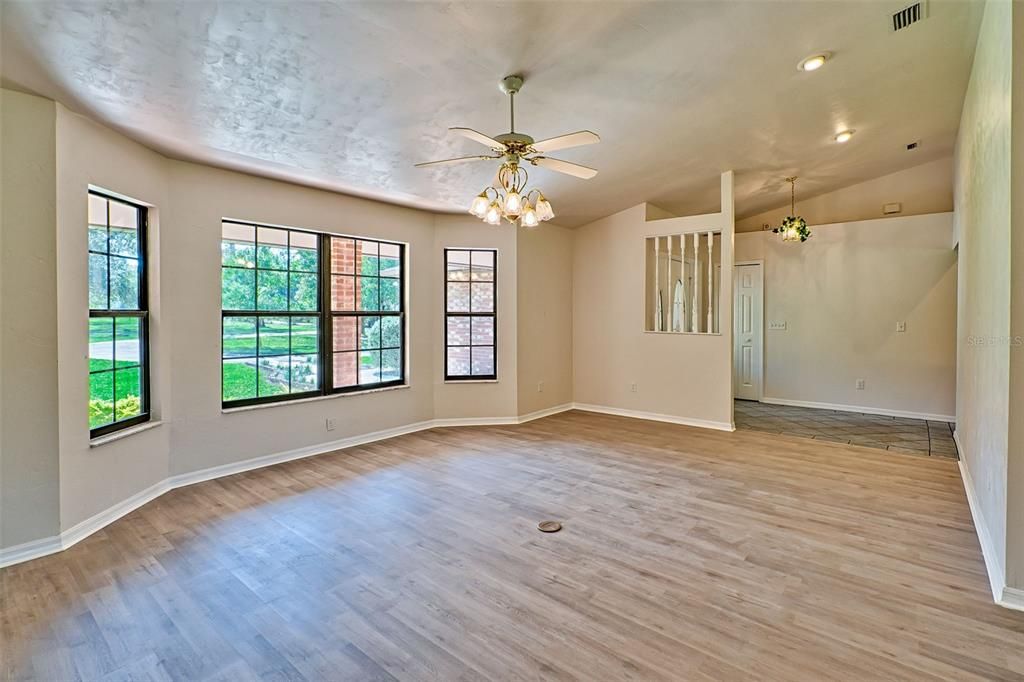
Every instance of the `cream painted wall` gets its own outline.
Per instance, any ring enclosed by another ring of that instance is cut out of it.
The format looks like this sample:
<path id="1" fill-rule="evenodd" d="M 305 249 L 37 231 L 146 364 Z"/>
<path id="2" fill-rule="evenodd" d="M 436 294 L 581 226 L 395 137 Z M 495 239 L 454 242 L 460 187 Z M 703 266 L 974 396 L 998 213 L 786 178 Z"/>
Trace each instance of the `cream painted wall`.
<path id="1" fill-rule="evenodd" d="M 433 337 L 437 343 L 436 364 L 432 377 L 434 389 L 434 415 L 438 419 L 512 416 L 517 414 L 517 336 L 516 332 L 517 292 L 517 231 L 507 224 L 497 227 L 484 226 L 479 219 L 468 215 L 436 215 L 435 219 L 434 248 L 431 283 L 432 309 L 439 312 L 435 318 Z M 443 249 L 460 247 L 496 248 L 498 252 L 497 271 L 498 286 L 496 303 L 497 323 L 497 381 L 468 381 L 445 382 L 443 357 L 444 341 L 444 276 Z"/>
<path id="2" fill-rule="evenodd" d="M 58 378 L 55 359 L 58 334 L 57 315 L 52 303 L 56 296 L 57 264 L 55 225 L 56 107 L 52 101 L 3 89 L 0 93 L 0 271 L 0 290 L 4 295 L 0 320 L 0 546 L 10 546 L 55 534 L 60 524 L 59 441 L 55 427 Z"/>
<path id="3" fill-rule="evenodd" d="M 952 213 L 937 214 L 812 226 L 813 236 L 808 242 L 797 245 L 782 242 L 777 235 L 761 232 L 736 235 L 735 261 L 765 260 L 765 398 L 918 413 L 951 419 L 955 409 L 956 307 L 956 253 L 952 248 Z M 768 330 L 769 321 L 786 322 L 786 330 Z M 906 321 L 906 332 L 896 333 L 896 323 Z M 865 379 L 865 390 L 856 390 L 856 379 Z"/>
<path id="4" fill-rule="evenodd" d="M 169 429 L 168 424 L 101 447 L 90 448 L 88 424 L 88 299 L 87 212 L 87 194 L 90 184 L 154 206 L 151 212 L 150 285 L 154 419 L 169 422 L 173 416 L 167 401 L 169 394 L 170 326 L 164 314 L 163 293 L 175 289 L 177 282 L 164 282 L 161 265 L 167 233 L 162 229 L 168 179 L 164 159 L 134 142 L 57 105 L 57 201 L 56 236 L 58 269 L 56 307 L 58 319 L 59 416 L 61 507 L 61 526 L 63 530 L 166 478 L 168 473 Z"/>
<path id="5" fill-rule="evenodd" d="M 900 171 L 813 197 L 801 198 L 799 180 L 797 186 L 797 212 L 812 224 L 830 224 L 883 218 L 882 209 L 885 203 L 902 202 L 902 212 L 896 216 L 886 216 L 887 219 L 914 215 L 947 212 L 953 210 L 953 159 L 948 157 L 922 164 Z M 737 233 L 762 230 L 763 223 L 775 227 L 791 212 L 788 201 L 776 209 L 738 220 L 736 226 Z"/>
<path id="6" fill-rule="evenodd" d="M 517 281 L 518 308 L 517 343 L 518 413 L 522 415 L 573 402 L 572 293 L 572 232 L 546 222 L 540 229 L 519 231 L 517 249 L 518 272 Z M 542 381 L 543 391 L 537 390 Z"/>
<path id="7" fill-rule="evenodd" d="M 33 229 L 4 232 L 4 277 L 37 282 L 28 295 L 4 297 L 4 397 L 17 396 L 24 409 L 9 409 L 5 401 L 2 469 L 7 475 L 2 508 L 13 525 L 0 541 L 3 548 L 63 532 L 167 478 L 268 455 L 439 418 L 515 419 L 517 412 L 517 231 L 509 226 L 493 230 L 470 217 L 443 216 L 168 159 L 50 101 L 4 91 L 4 189 L 4 218 Z M 338 233 L 400 240 L 409 244 L 409 387 L 226 412 L 220 406 L 220 240 L 222 216 Z M 87 414 L 87 191 L 91 185 L 152 205 L 150 235 L 153 426 L 139 433 L 90 447 Z M 495 247 L 499 250 L 499 382 L 488 384 L 444 384 L 442 374 L 442 250 L 445 245 Z M 567 327 L 559 327 L 553 345 L 567 345 Z M 18 312 L 27 326 L 8 324 Z M 326 432 L 327 417 L 335 418 L 336 429 Z M 536 328 L 528 309 L 523 324 Z M 24 201 L 6 198 L 15 189 Z"/>
<path id="8" fill-rule="evenodd" d="M 1009 393 L 1010 277 L 1010 113 L 1012 34 L 1010 25 L 1014 7 L 1008 2 L 990 0 L 985 7 L 956 147 L 955 180 L 955 232 L 959 240 L 957 372 L 957 432 L 963 461 L 980 515 L 978 533 L 988 544 L 990 578 L 998 591 L 1005 580 Z"/>
<path id="9" fill-rule="evenodd" d="M 1007 467 L 1007 551 L 1006 583 L 1008 587 L 1018 591 L 1018 601 L 1024 605 L 1024 8 L 1018 1 L 1012 9 L 1012 71 L 1011 136 L 1011 253 L 1012 265 L 1010 285 L 1011 295 L 1009 408 L 1008 458 Z"/>
<path id="10" fill-rule="evenodd" d="M 167 291 L 164 303 L 177 331 L 170 359 L 175 372 L 172 397 L 175 418 L 171 425 L 172 453 L 171 474 L 179 474 L 430 419 L 434 412 L 429 380 L 433 371 L 434 348 L 429 334 L 436 316 L 429 288 L 409 287 L 409 349 L 410 387 L 361 395 L 342 395 L 296 404 L 281 403 L 253 409 L 222 413 L 220 397 L 220 257 L 221 217 L 227 217 L 310 229 L 331 233 L 392 239 L 408 243 L 410 281 L 414 282 L 432 270 L 433 218 L 430 214 L 184 162 L 169 162 L 172 224 L 162 245 L 166 270 L 177 275 L 174 288 Z M 325 431 L 328 416 L 337 419 L 336 431 Z"/>
<path id="11" fill-rule="evenodd" d="M 640 411 L 723 428 L 732 427 L 732 383 L 722 378 L 731 376 L 733 223 L 732 173 L 723 176 L 722 213 L 647 221 L 648 208 L 642 204 L 575 230 L 573 249 L 573 349 L 575 402 L 620 410 Z M 721 335 L 644 333 L 645 236 L 674 234 L 697 227 L 722 231 Z"/>

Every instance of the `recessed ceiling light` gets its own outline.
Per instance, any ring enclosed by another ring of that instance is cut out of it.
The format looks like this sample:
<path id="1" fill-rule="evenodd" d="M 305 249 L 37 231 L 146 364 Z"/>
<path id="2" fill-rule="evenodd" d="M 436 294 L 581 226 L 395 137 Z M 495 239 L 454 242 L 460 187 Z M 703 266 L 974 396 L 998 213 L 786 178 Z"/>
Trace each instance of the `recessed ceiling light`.
<path id="1" fill-rule="evenodd" d="M 819 54 L 812 55 L 802 60 L 798 65 L 798 70 L 810 72 L 821 68 L 827 61 L 830 55 L 827 53 L 817 53 Z"/>
<path id="2" fill-rule="evenodd" d="M 851 130 L 845 130 L 835 135 L 834 140 L 838 143 L 845 143 L 851 139 L 855 131 Z"/>

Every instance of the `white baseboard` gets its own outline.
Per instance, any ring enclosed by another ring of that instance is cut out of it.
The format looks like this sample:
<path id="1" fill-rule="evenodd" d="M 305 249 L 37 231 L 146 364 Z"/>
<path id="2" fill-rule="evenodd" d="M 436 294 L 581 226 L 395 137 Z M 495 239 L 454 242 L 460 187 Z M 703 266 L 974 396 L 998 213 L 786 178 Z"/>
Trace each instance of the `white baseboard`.
<path id="1" fill-rule="evenodd" d="M 959 465 L 961 476 L 986 569 L 994 602 L 998 605 L 1011 609 L 1024 611 L 1024 590 L 1006 586 L 1003 568 L 999 561 L 992 538 L 984 521 L 972 478 L 966 464 L 966 455 L 956 430 L 953 436 L 960 454 Z"/>
<path id="2" fill-rule="evenodd" d="M 860 413 L 934 421 L 939 421 L 951 423 L 955 422 L 955 417 L 951 415 L 945 415 L 871 407 L 797 400 L 763 396 L 759 402 L 779 405 Z"/>
<path id="3" fill-rule="evenodd" d="M 571 402 L 515 417 L 444 419 L 432 419 L 361 435 L 336 440 L 169 477 L 96 514 L 64 531 L 59 535 L 28 542 L 0 550 L 0 568 L 32 560 L 67 549 L 94 533 L 170 490 L 213 479 L 240 473 L 294 460 L 335 451 L 433 428 L 506 425 L 519 424 L 573 409 Z"/>
<path id="4" fill-rule="evenodd" d="M 573 409 L 584 411 L 649 420 L 726 431 L 735 431 L 735 425 L 730 422 L 722 422 L 682 417 L 671 415 L 633 410 L 607 406 L 581 403 L 573 403 Z"/>

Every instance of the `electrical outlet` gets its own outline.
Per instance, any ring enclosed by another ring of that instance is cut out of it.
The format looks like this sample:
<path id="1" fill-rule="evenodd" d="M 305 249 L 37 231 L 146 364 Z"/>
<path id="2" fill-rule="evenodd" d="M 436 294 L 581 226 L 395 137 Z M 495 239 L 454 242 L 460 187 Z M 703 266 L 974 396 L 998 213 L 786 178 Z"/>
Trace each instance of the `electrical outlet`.
<path id="1" fill-rule="evenodd" d="M 857 379 L 856 382 L 856 389 L 859 390 L 864 390 L 865 388 L 865 380 L 863 379 Z"/>
<path id="2" fill-rule="evenodd" d="M 333 418 L 327 418 L 325 425 L 327 431 L 334 431 L 336 427 L 336 420 Z"/>
<path id="3" fill-rule="evenodd" d="M 632 383 L 631 386 L 631 391 L 632 393 L 636 393 L 637 391 L 637 385 L 636 383 Z"/>
<path id="4" fill-rule="evenodd" d="M 898 321 L 896 327 L 896 332 L 899 333 L 905 333 L 906 331 L 906 322 L 904 321 Z"/>
<path id="5" fill-rule="evenodd" d="M 787 321 L 769 321 L 769 330 L 787 330 Z"/>
<path id="6" fill-rule="evenodd" d="M 537 392 L 542 393 L 544 390 L 544 381 L 539 381 L 537 387 Z"/>

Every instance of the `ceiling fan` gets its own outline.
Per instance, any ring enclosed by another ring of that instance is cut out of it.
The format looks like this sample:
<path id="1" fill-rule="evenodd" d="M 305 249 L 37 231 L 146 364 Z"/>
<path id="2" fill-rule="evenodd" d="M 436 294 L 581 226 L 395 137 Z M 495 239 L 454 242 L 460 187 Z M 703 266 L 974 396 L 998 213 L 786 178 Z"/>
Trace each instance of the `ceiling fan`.
<path id="1" fill-rule="evenodd" d="M 598 171 L 589 167 L 546 156 L 548 152 L 600 142 L 600 137 L 593 132 L 585 130 L 537 141 L 528 135 L 514 131 L 514 97 L 523 86 L 523 77 L 511 74 L 502 80 L 498 87 L 510 97 L 510 132 L 491 137 L 467 127 L 453 127 L 448 129 L 490 148 L 491 154 L 467 156 L 415 164 L 419 168 L 483 160 L 502 160 L 497 176 L 497 186 L 489 186 L 474 199 L 469 211 L 489 224 L 499 224 L 502 217 L 511 222 L 518 220 L 523 227 L 536 227 L 540 221 L 548 220 L 555 215 L 549 203 L 539 189 L 526 190 L 528 175 L 522 164 L 524 163 L 584 179 L 594 178 Z"/>

